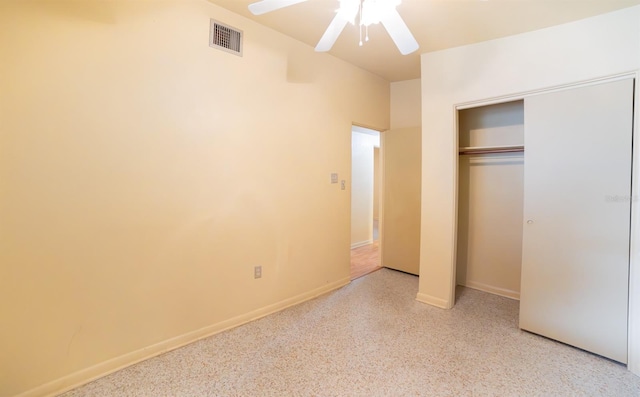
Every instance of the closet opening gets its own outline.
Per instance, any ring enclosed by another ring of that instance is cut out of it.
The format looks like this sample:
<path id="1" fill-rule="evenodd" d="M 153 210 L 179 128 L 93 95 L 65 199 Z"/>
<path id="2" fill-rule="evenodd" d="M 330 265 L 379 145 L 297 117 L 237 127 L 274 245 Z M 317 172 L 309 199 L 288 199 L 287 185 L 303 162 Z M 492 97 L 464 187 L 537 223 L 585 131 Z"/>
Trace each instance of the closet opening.
<path id="1" fill-rule="evenodd" d="M 458 111 L 458 141 L 459 145 L 458 170 L 458 204 L 456 284 L 462 286 L 514 299 L 520 299 L 520 289 L 522 253 L 524 178 L 524 100 L 508 102 L 466 109 Z"/>

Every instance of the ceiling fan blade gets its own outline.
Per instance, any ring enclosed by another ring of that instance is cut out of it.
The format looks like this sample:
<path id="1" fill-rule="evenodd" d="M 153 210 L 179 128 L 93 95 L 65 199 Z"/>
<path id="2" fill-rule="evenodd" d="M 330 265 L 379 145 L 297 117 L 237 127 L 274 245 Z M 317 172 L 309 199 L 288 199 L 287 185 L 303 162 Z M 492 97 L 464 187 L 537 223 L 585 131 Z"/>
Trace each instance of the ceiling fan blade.
<path id="1" fill-rule="evenodd" d="M 402 55 L 406 55 L 415 51 L 419 48 L 419 45 L 403 20 L 395 8 L 393 8 L 383 15 L 381 19 L 381 22 L 400 51 Z"/>
<path id="2" fill-rule="evenodd" d="M 306 1 L 307 0 L 263 0 L 251 4 L 250 3 L 248 7 L 250 12 L 255 15 L 260 15 L 286 7 Z"/>
<path id="3" fill-rule="evenodd" d="M 336 14 L 315 48 L 315 52 L 325 52 L 330 50 L 345 27 L 348 22 L 347 20 L 343 18 L 340 14 Z"/>

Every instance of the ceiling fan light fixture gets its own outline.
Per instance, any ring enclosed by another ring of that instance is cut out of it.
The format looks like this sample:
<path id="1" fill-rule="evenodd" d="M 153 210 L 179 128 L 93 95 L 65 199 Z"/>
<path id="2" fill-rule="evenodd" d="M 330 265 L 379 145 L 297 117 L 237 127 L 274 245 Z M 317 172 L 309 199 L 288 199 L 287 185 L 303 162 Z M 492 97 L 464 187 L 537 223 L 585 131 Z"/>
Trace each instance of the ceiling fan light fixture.
<path id="1" fill-rule="evenodd" d="M 385 15 L 396 8 L 401 2 L 401 0 L 339 0 L 339 7 L 337 11 L 338 16 L 354 25 L 356 24 L 356 19 L 358 19 L 358 25 L 367 27 L 373 24 L 379 23 Z"/>
<path id="2" fill-rule="evenodd" d="M 386 14 L 395 9 L 401 2 L 401 0 L 362 0 L 361 6 L 360 25 L 367 27 L 373 24 L 378 24 Z"/>
<path id="3" fill-rule="evenodd" d="M 355 26 L 356 18 L 360 10 L 361 4 L 361 0 L 339 0 L 340 5 L 337 11 L 336 9 L 337 16 L 351 23 Z"/>
<path id="4" fill-rule="evenodd" d="M 337 11 L 337 17 L 349 22 L 353 25 L 357 25 L 360 31 L 360 38 L 359 45 L 363 46 L 363 30 L 365 34 L 365 42 L 369 41 L 368 30 L 369 26 L 380 23 L 386 15 L 396 11 L 396 7 L 401 3 L 401 0 L 339 0 L 340 5 Z"/>
<path id="5" fill-rule="evenodd" d="M 360 45 L 363 46 L 363 32 L 365 35 L 365 41 L 369 41 L 368 30 L 369 25 L 381 23 L 388 33 L 402 55 L 410 54 L 418 49 L 419 45 L 396 9 L 397 6 L 401 4 L 401 0 L 339 0 L 339 6 L 334 17 L 314 49 L 318 52 L 325 52 L 330 50 L 348 23 L 358 26 L 360 33 Z M 261 0 L 249 5 L 249 10 L 255 15 L 259 15 L 303 2 L 308 0 Z"/>

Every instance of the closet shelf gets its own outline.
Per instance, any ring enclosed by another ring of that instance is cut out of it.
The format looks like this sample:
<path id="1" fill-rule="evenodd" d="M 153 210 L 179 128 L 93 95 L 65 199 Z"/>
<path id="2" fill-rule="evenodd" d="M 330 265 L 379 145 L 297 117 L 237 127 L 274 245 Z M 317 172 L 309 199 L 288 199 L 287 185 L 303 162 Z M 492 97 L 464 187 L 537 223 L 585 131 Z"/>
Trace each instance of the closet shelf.
<path id="1" fill-rule="evenodd" d="M 506 153 L 519 152 L 524 152 L 524 145 L 511 145 L 509 146 L 498 146 L 476 147 L 459 147 L 459 155 L 478 154 Z"/>

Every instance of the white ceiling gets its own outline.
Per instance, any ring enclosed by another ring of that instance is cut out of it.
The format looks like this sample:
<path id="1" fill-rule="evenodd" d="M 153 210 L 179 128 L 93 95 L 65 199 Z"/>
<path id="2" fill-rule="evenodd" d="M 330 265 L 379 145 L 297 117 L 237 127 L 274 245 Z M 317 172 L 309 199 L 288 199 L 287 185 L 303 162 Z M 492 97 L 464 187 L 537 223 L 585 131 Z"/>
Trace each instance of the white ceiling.
<path id="1" fill-rule="evenodd" d="M 362 47 L 358 46 L 359 36 L 357 27 L 348 24 L 329 53 L 391 81 L 409 80 L 420 77 L 420 53 L 429 52 L 488 40 L 543 28 L 585 18 L 615 10 L 640 4 L 639 0 L 423 0 L 403 0 L 398 10 L 420 45 L 420 50 L 407 56 L 401 55 L 382 26 L 378 25 L 371 27 L 369 32 L 370 40 Z M 334 16 L 339 0 L 311 0 L 259 16 L 254 16 L 248 11 L 247 5 L 258 0 L 208 0 L 211 2 L 310 45 L 315 46 Z"/>

